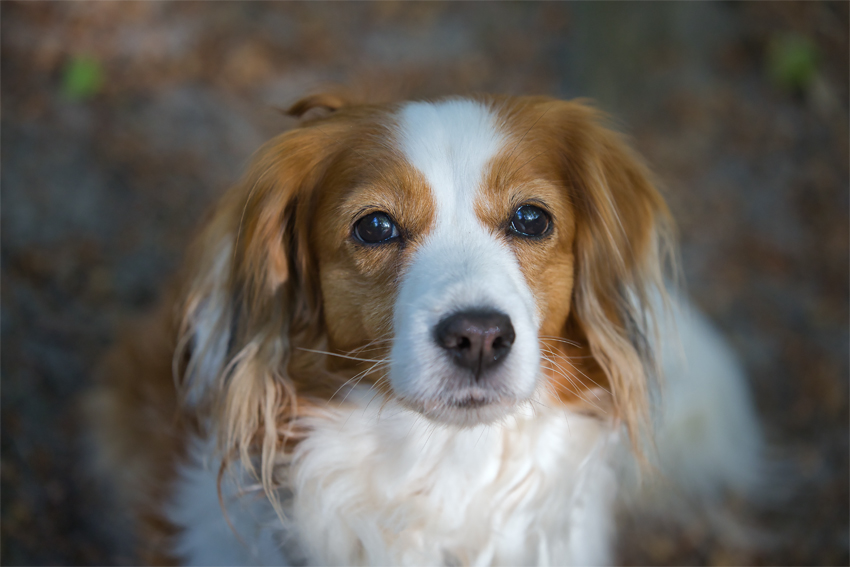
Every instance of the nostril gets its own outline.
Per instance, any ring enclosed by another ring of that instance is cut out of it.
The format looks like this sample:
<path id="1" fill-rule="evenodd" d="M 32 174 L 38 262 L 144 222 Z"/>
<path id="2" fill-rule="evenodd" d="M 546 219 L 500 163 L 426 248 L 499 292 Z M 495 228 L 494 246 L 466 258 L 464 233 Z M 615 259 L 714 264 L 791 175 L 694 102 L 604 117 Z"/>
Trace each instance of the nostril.
<path id="1" fill-rule="evenodd" d="M 434 337 L 437 344 L 446 350 L 455 364 L 473 371 L 477 377 L 483 371 L 500 363 L 508 354 L 515 338 L 515 333 L 509 317 L 501 312 L 486 310 L 469 310 L 455 313 L 441 320 L 435 328 Z"/>

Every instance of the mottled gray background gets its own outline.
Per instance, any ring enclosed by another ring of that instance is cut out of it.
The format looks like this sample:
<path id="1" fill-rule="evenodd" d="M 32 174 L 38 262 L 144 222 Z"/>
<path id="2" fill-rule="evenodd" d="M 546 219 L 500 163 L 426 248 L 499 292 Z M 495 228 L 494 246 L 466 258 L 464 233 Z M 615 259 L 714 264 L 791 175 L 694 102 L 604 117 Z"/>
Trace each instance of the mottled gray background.
<path id="1" fill-rule="evenodd" d="M 325 84 L 376 83 L 416 96 L 484 91 L 593 98 L 615 117 L 657 172 L 680 227 L 684 270 L 691 295 L 727 335 L 747 367 L 763 421 L 798 483 L 793 497 L 770 509 L 741 508 L 741 514 L 776 536 L 773 545 L 746 551 L 722 543 L 700 526 L 629 524 L 621 544 L 622 561 L 631 564 L 848 564 L 848 78 L 848 3 L 316 3 L 2 2 L 2 76 L 2 248 L 2 367 L 2 564 L 104 564 L 129 562 L 121 526 L 111 519 L 108 494 L 87 477 L 76 404 L 97 361 L 123 322 L 152 307 L 208 205 L 237 179 L 253 149 L 291 123 L 274 110 Z"/>

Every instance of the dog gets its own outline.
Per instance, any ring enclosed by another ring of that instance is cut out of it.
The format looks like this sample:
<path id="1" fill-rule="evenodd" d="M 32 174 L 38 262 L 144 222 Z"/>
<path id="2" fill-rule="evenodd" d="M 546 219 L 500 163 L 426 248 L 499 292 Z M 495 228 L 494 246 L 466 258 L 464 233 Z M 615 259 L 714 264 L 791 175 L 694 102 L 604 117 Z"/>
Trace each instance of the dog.
<path id="1" fill-rule="evenodd" d="M 671 493 L 686 493 L 692 501 L 717 502 L 727 491 L 748 492 L 758 481 L 763 441 L 739 364 L 713 328 L 666 282 L 675 250 L 671 217 L 643 162 L 590 103 L 538 97 L 475 96 L 388 104 L 353 104 L 338 96 L 316 94 L 289 109 L 301 122 L 260 149 L 242 181 L 223 198 L 188 254 L 180 282 L 157 313 L 118 343 L 106 360 L 88 404 L 100 467 L 115 482 L 117 501 L 133 518 L 140 559 L 148 563 L 237 564 L 593 565 L 614 562 L 615 513 L 622 502 L 669 503 Z"/>

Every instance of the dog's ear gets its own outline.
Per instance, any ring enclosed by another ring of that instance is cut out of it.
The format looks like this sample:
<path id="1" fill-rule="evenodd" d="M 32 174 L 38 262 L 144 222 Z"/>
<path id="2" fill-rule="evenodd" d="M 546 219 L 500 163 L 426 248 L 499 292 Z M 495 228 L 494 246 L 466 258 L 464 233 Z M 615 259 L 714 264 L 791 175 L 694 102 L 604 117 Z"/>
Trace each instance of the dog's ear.
<path id="1" fill-rule="evenodd" d="M 226 195 L 190 253 L 192 264 L 182 307 L 181 339 L 175 358 L 185 402 L 201 406 L 214 415 L 212 422 L 219 424 L 218 441 L 226 459 L 238 453 L 248 469 L 253 470 L 249 452 L 260 445 L 264 455 L 271 454 L 281 441 L 281 428 L 296 410 L 294 388 L 288 373 L 293 335 L 321 335 L 320 296 L 307 238 L 316 191 L 339 147 L 340 124 L 313 124 L 287 132 L 260 148 L 241 183 Z M 270 463 L 263 457 L 263 483 L 270 482 Z"/>
<path id="2" fill-rule="evenodd" d="M 347 100 L 343 95 L 332 93 L 320 93 L 301 98 L 287 109 L 285 113 L 291 116 L 301 119 L 308 118 L 313 115 L 324 114 L 335 111 L 349 104 Z"/>
<path id="3" fill-rule="evenodd" d="M 575 277 L 570 326 L 583 334 L 598 365 L 605 373 L 611 385 L 616 412 L 628 428 L 632 442 L 639 449 L 641 432 L 647 424 L 651 381 L 658 372 L 653 350 L 655 328 L 653 311 L 665 300 L 664 268 L 672 266 L 674 254 L 672 221 L 664 200 L 655 188 L 647 169 L 621 136 L 606 127 L 601 113 L 580 102 L 554 102 L 547 121 L 558 129 L 560 169 L 576 214 L 574 243 Z"/>

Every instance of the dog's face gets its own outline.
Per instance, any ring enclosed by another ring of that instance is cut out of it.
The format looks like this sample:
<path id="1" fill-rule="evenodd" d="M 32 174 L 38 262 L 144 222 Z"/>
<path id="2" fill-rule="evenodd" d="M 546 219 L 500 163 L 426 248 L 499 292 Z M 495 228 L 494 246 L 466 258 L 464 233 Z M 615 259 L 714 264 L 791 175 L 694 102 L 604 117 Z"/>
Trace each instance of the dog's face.
<path id="1" fill-rule="evenodd" d="M 644 415 L 649 366 L 644 321 L 648 287 L 660 283 L 660 246 L 667 217 L 665 205 L 647 179 L 646 172 L 617 135 L 601 126 L 597 112 L 581 104 L 542 98 L 482 97 L 378 106 L 345 106 L 336 101 L 330 116 L 306 122 L 263 148 L 243 184 L 225 201 L 200 244 L 207 251 L 189 295 L 185 326 L 194 336 L 189 370 L 219 367 L 217 393 L 231 437 L 248 442 L 264 421 L 277 420 L 288 400 L 304 396 L 333 398 L 343 385 L 367 384 L 436 422 L 465 426 L 497 421 L 532 397 L 604 411 L 607 405 L 631 427 Z M 226 347 L 226 355 L 211 365 L 200 359 Z M 297 112 L 322 104 L 306 101 Z"/>
<path id="2" fill-rule="evenodd" d="M 330 348 L 336 352 L 363 352 L 364 344 L 377 343 L 370 353 L 389 351 L 389 383 L 394 397 L 436 421 L 465 425 L 497 420 L 534 394 L 541 379 L 540 336 L 560 337 L 569 312 L 573 278 L 574 214 L 564 185 L 536 154 L 546 151 L 546 137 L 523 141 L 534 114 L 518 115 L 471 100 L 451 100 L 440 103 L 409 103 L 386 113 L 383 136 L 348 148 L 340 168 L 357 174 L 329 184 L 318 199 L 313 237 Z"/>

